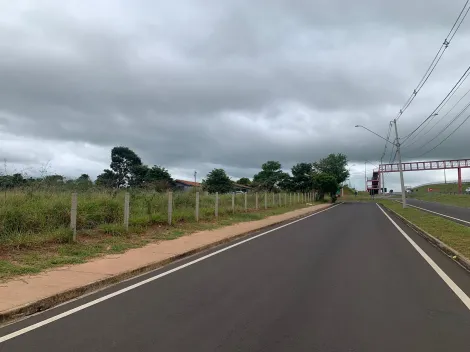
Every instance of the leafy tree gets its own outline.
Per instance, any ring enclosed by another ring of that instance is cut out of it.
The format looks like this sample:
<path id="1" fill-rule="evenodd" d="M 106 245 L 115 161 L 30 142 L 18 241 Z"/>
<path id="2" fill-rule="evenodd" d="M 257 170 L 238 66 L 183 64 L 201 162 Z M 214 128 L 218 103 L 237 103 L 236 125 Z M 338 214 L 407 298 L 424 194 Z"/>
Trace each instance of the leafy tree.
<path id="1" fill-rule="evenodd" d="M 17 187 L 18 186 L 24 185 L 27 181 L 28 180 L 24 179 L 23 175 L 19 173 L 16 173 L 12 175 L 11 178 L 13 186 Z"/>
<path id="2" fill-rule="evenodd" d="M 313 185 L 317 192 L 317 200 L 323 200 L 325 194 L 330 194 L 334 202 L 336 198 L 336 194 L 338 187 L 338 183 L 335 177 L 331 175 L 324 173 L 316 173 L 313 178 Z"/>
<path id="3" fill-rule="evenodd" d="M 250 179 L 245 177 L 244 178 L 240 178 L 236 183 L 242 185 L 249 186 L 251 183 Z"/>
<path id="4" fill-rule="evenodd" d="M 258 174 L 254 175 L 253 182 L 261 189 L 266 190 L 270 192 L 276 190 L 282 180 L 286 177 L 286 173 L 281 170 L 281 164 L 277 161 L 268 161 L 262 165 L 262 170 Z"/>
<path id="5" fill-rule="evenodd" d="M 111 162 L 110 167 L 113 171 L 116 177 L 116 186 L 121 187 L 127 185 L 131 185 L 136 183 L 136 175 L 137 177 L 141 176 L 142 170 L 142 162 L 140 157 L 133 151 L 127 147 L 120 146 L 118 147 L 114 147 L 111 152 Z"/>
<path id="6" fill-rule="evenodd" d="M 64 176 L 55 174 L 57 175 L 53 175 L 45 176 L 44 179 L 43 179 L 46 184 L 53 185 L 58 184 L 62 184 L 66 181 L 65 180 Z"/>
<path id="7" fill-rule="evenodd" d="M 80 175 L 77 179 L 77 182 L 91 182 L 91 180 L 88 174 L 84 174 Z"/>
<path id="8" fill-rule="evenodd" d="M 286 191 L 295 191 L 293 182 L 293 178 L 287 173 L 283 173 L 283 174 L 280 178 L 280 180 L 277 185 L 281 190 Z"/>
<path id="9" fill-rule="evenodd" d="M 173 187 L 175 183 L 168 170 L 160 166 L 155 165 L 148 170 L 145 176 L 144 180 L 145 186 L 161 190 L 167 189 Z"/>
<path id="10" fill-rule="evenodd" d="M 96 182 L 97 185 L 107 187 L 117 187 L 117 177 L 115 173 L 111 170 L 107 169 L 105 169 L 103 173 L 99 175 L 98 176 Z"/>
<path id="11" fill-rule="evenodd" d="M 88 174 L 82 174 L 75 180 L 67 180 L 66 183 L 67 184 L 73 185 L 74 184 L 78 186 L 80 190 L 81 189 L 86 189 L 92 186 L 93 184 Z"/>
<path id="12" fill-rule="evenodd" d="M 127 182 L 129 186 L 134 187 L 138 187 L 142 186 L 145 182 L 147 176 L 150 169 L 147 165 L 137 165 L 133 167 L 132 167 L 131 171 L 132 173 Z"/>
<path id="13" fill-rule="evenodd" d="M 319 173 L 329 174 L 335 178 L 337 183 L 340 184 L 344 182 L 349 176 L 349 172 L 346 167 L 347 165 L 347 158 L 344 154 L 338 153 L 340 154 L 331 154 L 317 162 L 313 162 L 313 167 L 316 172 Z"/>
<path id="14" fill-rule="evenodd" d="M 226 193 L 232 191 L 233 187 L 232 182 L 226 173 L 224 169 L 213 169 L 207 176 L 205 180 L 204 179 L 202 183 L 204 189 L 210 193 L 214 193 L 217 192 L 222 193 Z"/>
<path id="15" fill-rule="evenodd" d="M 313 189 L 313 168 L 312 164 L 308 163 L 298 163 L 292 167 L 292 181 L 291 190 L 297 192 L 307 192 Z"/>

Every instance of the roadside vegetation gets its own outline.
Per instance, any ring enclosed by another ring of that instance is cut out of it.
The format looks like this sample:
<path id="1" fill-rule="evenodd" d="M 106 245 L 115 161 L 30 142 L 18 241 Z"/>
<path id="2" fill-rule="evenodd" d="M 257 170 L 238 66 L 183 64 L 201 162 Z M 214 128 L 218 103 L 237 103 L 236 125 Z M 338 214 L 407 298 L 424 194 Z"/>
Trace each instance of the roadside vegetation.
<path id="1" fill-rule="evenodd" d="M 470 227 L 465 226 L 432 214 L 410 207 L 403 209 L 402 204 L 388 200 L 380 200 L 379 202 L 386 207 L 393 210 L 423 230 L 440 240 L 447 245 L 458 251 L 466 257 L 470 259 Z"/>
<path id="2" fill-rule="evenodd" d="M 111 167 L 103 171 L 94 182 L 85 173 L 76 179 L 68 179 L 61 175 L 44 175 L 35 178 L 19 173 L 10 174 L 6 172 L 0 175 L 0 279 L 6 279 L 16 275 L 34 273 L 56 266 L 80 263 L 88 259 L 105 254 L 120 253 L 128 249 L 143 246 L 149 242 L 173 239 L 195 231 L 215 228 L 243 221 L 251 221 L 297 209 L 319 202 L 335 201 L 339 186 L 349 175 L 346 169 L 347 160 L 343 154 L 332 155 L 313 163 L 299 163 L 293 166 L 290 173 L 285 172 L 278 161 L 268 161 L 261 166 L 261 170 L 251 178 L 242 178 L 236 181 L 230 179 L 224 169 L 214 169 L 198 184 L 190 190 L 182 191 L 165 167 L 145 165 L 137 154 L 126 147 L 114 147 L 111 152 Z M 72 243 L 71 214 L 71 193 L 77 193 L 77 241 Z M 130 195 L 129 229 L 124 226 L 125 193 Z M 172 192 L 172 223 L 168 226 L 168 206 L 169 192 Z M 199 192 L 199 221 L 195 220 L 196 192 Z M 246 209 L 245 194 L 233 192 L 240 189 L 240 185 L 246 186 Z M 218 215 L 215 214 L 216 197 L 218 197 Z M 232 207 L 232 194 L 235 194 L 235 208 Z"/>

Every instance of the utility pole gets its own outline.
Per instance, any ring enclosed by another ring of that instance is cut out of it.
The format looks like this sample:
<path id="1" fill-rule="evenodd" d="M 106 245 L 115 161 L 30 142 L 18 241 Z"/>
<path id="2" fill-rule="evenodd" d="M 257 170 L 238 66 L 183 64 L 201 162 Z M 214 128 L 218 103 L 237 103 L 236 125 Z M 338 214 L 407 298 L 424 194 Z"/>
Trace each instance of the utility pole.
<path id="1" fill-rule="evenodd" d="M 393 119 L 395 129 L 396 137 L 396 145 L 398 158 L 401 186 L 402 198 L 402 202 L 403 208 L 406 208 L 406 193 L 404 184 L 404 180 L 402 162 L 400 147 L 399 136 L 398 137 L 397 122 L 395 118 L 394 121 Z"/>
<path id="2" fill-rule="evenodd" d="M 364 172 L 365 178 L 365 190 L 367 193 L 367 174 L 366 167 L 367 161 L 365 161 L 365 174 Z"/>
<path id="3" fill-rule="evenodd" d="M 380 175 L 382 181 L 381 184 L 382 182 L 381 188 L 382 186 L 382 194 L 386 193 L 385 192 L 385 173 L 383 172 L 381 172 Z M 383 158 L 382 156 L 379 170 L 382 169 L 383 169 Z"/>
<path id="4" fill-rule="evenodd" d="M 196 187 L 197 181 L 197 171 L 194 171 L 194 179 L 195 185 L 194 186 L 197 190 L 197 185 Z"/>

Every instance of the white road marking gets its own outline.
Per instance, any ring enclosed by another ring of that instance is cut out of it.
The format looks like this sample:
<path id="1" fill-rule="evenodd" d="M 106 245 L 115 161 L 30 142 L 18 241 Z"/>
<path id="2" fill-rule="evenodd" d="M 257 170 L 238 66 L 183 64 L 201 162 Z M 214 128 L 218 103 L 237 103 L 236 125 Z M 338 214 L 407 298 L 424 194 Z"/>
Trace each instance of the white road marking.
<path id="1" fill-rule="evenodd" d="M 377 204 L 378 207 L 383 213 L 397 229 L 405 238 L 434 270 L 449 287 L 453 291 L 470 311 L 470 298 L 466 294 L 437 264 L 414 242 L 388 214 Z"/>
<path id="2" fill-rule="evenodd" d="M 163 277 L 192 265 L 228 250 L 238 246 L 270 233 L 286 227 L 321 213 L 332 209 L 342 204 L 342 202 L 333 206 L 304 217 L 302 218 L 280 226 L 231 245 L 209 254 L 177 267 L 132 285 L 89 302 L 49 318 L 4 336 L 0 337 L 0 343 L 4 342 L 61 319 L 80 311 L 117 296 Z"/>
<path id="3" fill-rule="evenodd" d="M 410 206 L 424 211 L 439 215 L 440 216 L 448 218 L 461 222 L 465 223 L 470 225 L 470 222 L 457 218 L 447 215 L 443 214 L 433 211 L 423 208 L 407 203 L 407 206 Z M 399 202 L 400 204 L 402 203 L 400 202 Z"/>

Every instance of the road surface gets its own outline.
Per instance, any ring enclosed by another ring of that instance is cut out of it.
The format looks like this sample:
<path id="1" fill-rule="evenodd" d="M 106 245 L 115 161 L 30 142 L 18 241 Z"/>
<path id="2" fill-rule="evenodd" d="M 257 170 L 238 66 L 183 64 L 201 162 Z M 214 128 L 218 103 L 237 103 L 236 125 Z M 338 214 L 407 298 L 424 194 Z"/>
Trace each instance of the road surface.
<path id="1" fill-rule="evenodd" d="M 96 351 L 248 351 L 394 352 L 401 351 L 470 351 L 470 275 L 400 223 L 406 233 L 402 234 L 374 203 L 344 204 L 271 232 L 233 246 L 229 245 L 214 250 L 185 260 L 168 267 L 11 325 L 0 330 L 0 351 L 47 351 L 51 352 Z"/>
<path id="2" fill-rule="evenodd" d="M 408 205 L 409 204 L 435 213 L 433 215 L 439 215 L 444 217 L 450 220 L 455 221 L 467 226 L 470 226 L 470 208 L 466 208 L 462 207 L 449 205 L 436 202 L 425 201 L 412 198 L 407 198 Z"/>

